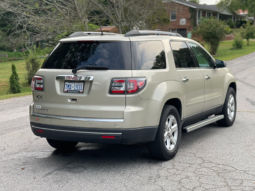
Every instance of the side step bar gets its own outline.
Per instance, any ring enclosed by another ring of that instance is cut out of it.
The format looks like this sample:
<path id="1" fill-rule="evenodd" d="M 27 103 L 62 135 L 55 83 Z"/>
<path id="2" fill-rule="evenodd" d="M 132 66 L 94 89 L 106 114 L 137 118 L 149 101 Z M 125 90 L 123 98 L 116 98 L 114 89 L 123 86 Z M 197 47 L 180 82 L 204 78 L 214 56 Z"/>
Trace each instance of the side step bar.
<path id="1" fill-rule="evenodd" d="M 214 122 L 218 121 L 224 118 L 224 115 L 218 115 L 207 119 L 191 125 L 184 128 L 188 133 L 200 128 L 210 124 Z"/>

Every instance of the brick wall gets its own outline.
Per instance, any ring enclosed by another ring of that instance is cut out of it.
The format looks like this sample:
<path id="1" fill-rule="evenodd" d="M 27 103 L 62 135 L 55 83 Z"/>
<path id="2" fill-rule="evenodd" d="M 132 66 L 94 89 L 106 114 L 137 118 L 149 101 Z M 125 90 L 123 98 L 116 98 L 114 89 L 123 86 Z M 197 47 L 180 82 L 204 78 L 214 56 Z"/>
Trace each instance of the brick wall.
<path id="1" fill-rule="evenodd" d="M 157 27 L 163 31 L 168 31 L 180 29 L 186 29 L 187 31 L 187 32 L 192 30 L 193 28 L 191 20 L 189 20 L 190 18 L 190 14 L 189 9 L 190 7 L 173 2 L 169 2 L 165 3 L 165 7 L 166 6 L 168 10 L 168 15 L 170 20 L 170 15 L 171 11 L 176 11 L 176 21 L 170 21 L 170 24 L 168 25 L 163 26 L 159 26 Z M 186 20 L 186 24 L 184 25 L 180 25 L 180 20 L 183 18 L 187 19 Z"/>

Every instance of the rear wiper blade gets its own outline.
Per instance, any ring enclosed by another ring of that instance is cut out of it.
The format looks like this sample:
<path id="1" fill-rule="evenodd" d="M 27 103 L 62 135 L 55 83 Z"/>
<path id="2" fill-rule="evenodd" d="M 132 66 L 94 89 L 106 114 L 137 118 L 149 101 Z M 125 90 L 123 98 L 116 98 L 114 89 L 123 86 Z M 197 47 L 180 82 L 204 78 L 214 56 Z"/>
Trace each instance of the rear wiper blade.
<path id="1" fill-rule="evenodd" d="M 109 68 L 105 66 L 101 66 L 89 65 L 84 65 L 86 66 L 82 66 L 72 70 L 73 75 L 74 74 L 79 70 L 83 69 L 94 70 L 108 70 Z"/>

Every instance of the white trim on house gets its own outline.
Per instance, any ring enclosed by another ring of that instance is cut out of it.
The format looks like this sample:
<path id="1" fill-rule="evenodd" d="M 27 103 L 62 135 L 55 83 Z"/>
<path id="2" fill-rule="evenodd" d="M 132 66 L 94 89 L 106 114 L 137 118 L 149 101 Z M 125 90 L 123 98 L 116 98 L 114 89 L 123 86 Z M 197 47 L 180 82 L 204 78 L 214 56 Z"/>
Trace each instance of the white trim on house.
<path id="1" fill-rule="evenodd" d="M 181 2 L 173 0 L 171 1 L 177 3 L 178 3 L 189 7 L 194 8 L 196 9 L 197 7 L 190 5 L 183 3 L 185 2 Z M 166 0 L 164 2 L 164 0 L 161 2 L 165 3 L 166 2 L 170 2 Z"/>

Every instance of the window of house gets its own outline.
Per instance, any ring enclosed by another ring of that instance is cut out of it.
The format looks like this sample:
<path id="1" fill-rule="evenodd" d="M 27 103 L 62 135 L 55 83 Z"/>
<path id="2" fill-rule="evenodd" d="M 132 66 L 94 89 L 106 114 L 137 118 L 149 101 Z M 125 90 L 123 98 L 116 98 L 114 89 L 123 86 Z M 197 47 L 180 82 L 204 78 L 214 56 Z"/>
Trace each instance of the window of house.
<path id="1" fill-rule="evenodd" d="M 171 21 L 175 21 L 176 19 L 176 11 L 171 11 L 170 19 Z"/>
<path id="2" fill-rule="evenodd" d="M 171 46 L 173 53 L 175 64 L 177 69 L 178 68 L 194 68 L 196 67 L 196 63 L 195 63 L 189 48 L 185 42 L 171 42 Z"/>
<path id="3" fill-rule="evenodd" d="M 211 16 L 211 12 L 207 12 L 207 18 L 210 18 Z"/>

